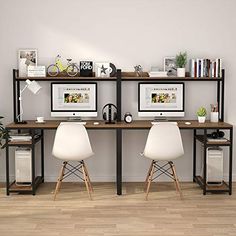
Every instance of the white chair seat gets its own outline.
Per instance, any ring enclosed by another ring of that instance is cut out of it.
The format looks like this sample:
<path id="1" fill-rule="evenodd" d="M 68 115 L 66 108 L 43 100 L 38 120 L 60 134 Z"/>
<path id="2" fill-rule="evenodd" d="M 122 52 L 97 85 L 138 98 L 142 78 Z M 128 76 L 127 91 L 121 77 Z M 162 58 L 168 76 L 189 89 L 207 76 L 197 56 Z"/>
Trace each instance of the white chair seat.
<path id="1" fill-rule="evenodd" d="M 180 131 L 176 123 L 170 122 L 161 122 L 152 126 L 149 132 L 143 155 L 148 158 L 152 160 L 152 162 L 147 175 L 145 183 L 146 189 L 146 200 L 147 200 L 151 183 L 151 182 L 157 178 L 161 175 L 164 174 L 173 179 L 175 183 L 176 189 L 180 194 L 181 198 L 182 196 L 179 183 L 174 164 L 173 164 L 172 160 L 182 157 L 184 153 Z M 167 163 L 163 165 L 159 165 L 159 161 L 166 161 Z"/>
<path id="2" fill-rule="evenodd" d="M 92 150 L 87 131 L 83 125 L 79 123 L 73 122 L 62 122 L 58 127 L 56 133 L 52 152 L 55 157 L 64 161 L 59 175 L 56 187 L 54 194 L 54 201 L 56 198 L 56 196 L 60 188 L 63 179 L 71 175 L 75 175 L 84 181 L 87 189 L 88 194 L 90 199 L 92 199 L 91 195 L 91 191 L 93 191 L 89 176 L 88 171 L 85 165 L 84 160 L 90 157 L 94 154 Z M 77 161 L 77 164 L 74 166 L 69 163 L 69 161 Z M 80 176 L 82 173 L 82 177 Z"/>

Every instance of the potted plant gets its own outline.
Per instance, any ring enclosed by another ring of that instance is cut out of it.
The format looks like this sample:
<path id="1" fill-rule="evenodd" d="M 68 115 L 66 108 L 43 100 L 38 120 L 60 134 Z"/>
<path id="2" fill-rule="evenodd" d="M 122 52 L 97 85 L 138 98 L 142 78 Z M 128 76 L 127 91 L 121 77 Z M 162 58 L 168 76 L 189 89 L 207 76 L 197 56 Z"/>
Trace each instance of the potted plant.
<path id="1" fill-rule="evenodd" d="M 179 77 L 185 77 L 185 67 L 187 63 L 187 54 L 186 52 L 182 53 L 180 51 L 180 53 L 176 55 L 176 59 L 177 75 Z"/>
<path id="2" fill-rule="evenodd" d="M 202 107 L 200 107 L 197 112 L 198 118 L 198 122 L 200 123 L 204 123 L 205 122 L 207 113 L 206 108 Z"/>
<path id="3" fill-rule="evenodd" d="M 0 147 L 3 149 L 6 145 L 6 143 L 3 144 L 2 142 L 4 138 L 5 140 L 8 136 L 8 130 L 6 130 L 1 121 L 0 122 Z M 4 117 L 0 116 L 0 120 L 3 118 Z"/>

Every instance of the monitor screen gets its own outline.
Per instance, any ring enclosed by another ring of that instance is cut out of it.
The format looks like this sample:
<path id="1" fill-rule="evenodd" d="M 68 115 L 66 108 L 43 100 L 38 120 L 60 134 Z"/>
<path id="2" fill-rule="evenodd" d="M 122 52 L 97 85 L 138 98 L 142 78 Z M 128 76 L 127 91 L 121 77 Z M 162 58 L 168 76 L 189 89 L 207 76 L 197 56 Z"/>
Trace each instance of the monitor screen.
<path id="1" fill-rule="evenodd" d="M 51 116 L 58 117 L 93 117 L 97 116 L 97 83 L 92 82 L 90 83 L 69 82 L 65 83 L 55 82 L 57 83 L 51 83 Z"/>
<path id="2" fill-rule="evenodd" d="M 138 88 L 138 115 L 146 117 L 152 116 L 153 117 L 184 117 L 184 83 L 180 82 L 170 82 L 146 83 L 142 82 L 144 83 L 139 83 Z"/>

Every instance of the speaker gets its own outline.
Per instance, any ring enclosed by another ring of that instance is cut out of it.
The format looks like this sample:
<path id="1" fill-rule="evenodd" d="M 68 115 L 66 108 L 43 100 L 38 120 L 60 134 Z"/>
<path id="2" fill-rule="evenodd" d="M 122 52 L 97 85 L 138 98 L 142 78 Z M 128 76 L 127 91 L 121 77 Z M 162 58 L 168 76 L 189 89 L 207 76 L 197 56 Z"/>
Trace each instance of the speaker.
<path id="1" fill-rule="evenodd" d="M 104 123 L 109 124 L 114 124 L 117 119 L 117 108 L 114 104 L 110 103 L 109 103 L 105 105 L 104 106 L 102 110 L 103 119 L 107 122 Z"/>
<path id="2" fill-rule="evenodd" d="M 223 138 L 225 134 L 223 131 L 214 131 L 216 132 L 212 132 L 209 136 L 209 137 L 214 139 Z"/>

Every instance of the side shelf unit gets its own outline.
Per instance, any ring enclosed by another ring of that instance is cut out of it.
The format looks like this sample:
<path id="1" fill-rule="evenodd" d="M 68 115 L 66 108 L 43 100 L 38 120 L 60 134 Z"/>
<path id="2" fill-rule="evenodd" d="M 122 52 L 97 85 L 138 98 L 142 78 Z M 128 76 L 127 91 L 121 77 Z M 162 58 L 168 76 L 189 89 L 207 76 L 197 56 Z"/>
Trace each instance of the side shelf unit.
<path id="1" fill-rule="evenodd" d="M 36 190 L 38 188 L 39 184 L 44 182 L 44 134 L 42 129 L 38 133 L 36 130 L 32 130 L 31 129 L 30 134 L 32 138 L 31 141 L 14 141 L 6 140 L 7 143 L 6 148 L 6 184 L 7 196 L 11 193 L 30 193 L 35 196 Z M 9 152 L 11 147 L 24 147 L 29 148 L 32 150 L 31 161 L 31 167 L 32 181 L 31 185 L 17 185 L 15 179 L 12 183 L 10 180 L 10 163 Z M 41 142 L 41 176 L 36 176 L 36 160 L 35 145 L 39 142 Z M 12 129 L 8 129 L 8 131 L 12 131 Z"/>
<path id="2" fill-rule="evenodd" d="M 221 128 L 221 130 L 228 130 L 229 132 L 229 139 L 226 141 L 218 142 L 220 141 L 208 141 L 207 138 L 207 132 L 211 130 L 210 128 L 208 129 L 204 129 L 202 134 L 197 133 L 201 130 L 194 129 L 193 140 L 194 138 L 193 147 L 193 181 L 198 183 L 202 189 L 204 195 L 208 192 L 213 193 L 217 193 L 228 192 L 230 196 L 232 193 L 232 171 L 233 149 L 233 127 L 228 127 L 230 128 Z M 229 158 L 228 177 L 228 182 L 227 182 L 223 180 L 222 184 L 220 185 L 215 185 L 207 184 L 207 148 L 210 147 L 228 147 L 229 149 L 229 153 L 228 160 Z M 196 173 L 196 155 L 197 149 L 196 151 L 197 140 L 203 147 L 203 176 L 198 175 L 197 177 Z"/>

